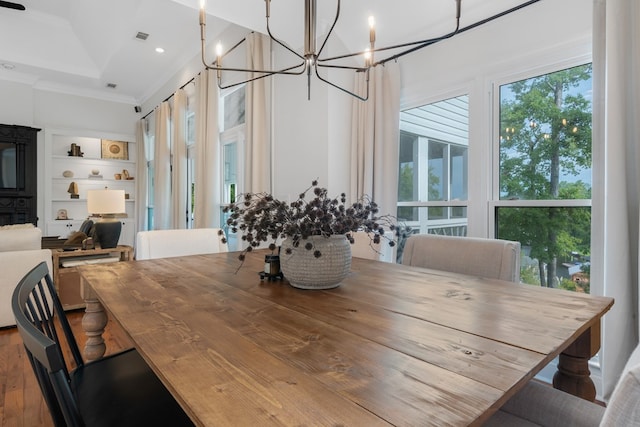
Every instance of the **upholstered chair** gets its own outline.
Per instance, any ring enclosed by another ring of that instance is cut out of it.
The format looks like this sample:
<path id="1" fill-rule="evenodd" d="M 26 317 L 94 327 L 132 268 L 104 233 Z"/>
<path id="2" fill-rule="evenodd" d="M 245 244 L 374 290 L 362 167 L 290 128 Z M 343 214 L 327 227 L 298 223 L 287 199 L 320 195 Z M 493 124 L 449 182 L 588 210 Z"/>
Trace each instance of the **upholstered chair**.
<path id="1" fill-rule="evenodd" d="M 137 233 L 136 237 L 135 258 L 139 260 L 174 257 L 212 253 L 227 252 L 228 248 L 226 243 L 222 243 L 218 228 L 204 228 L 200 229 L 183 229 L 142 231 Z"/>
<path id="2" fill-rule="evenodd" d="M 540 383 L 532 381 L 513 397 L 486 423 L 484 427 L 513 426 L 583 427 L 597 426 L 604 427 L 640 426 L 640 345 L 638 345 L 629 359 L 606 407 L 582 399 Z"/>
<path id="3" fill-rule="evenodd" d="M 404 265 L 416 266 L 445 271 L 515 282 L 519 282 L 520 270 L 520 243 L 506 240 L 479 238 L 458 237 L 424 234 L 410 236 L 406 242 L 403 253 L 402 261 Z"/>

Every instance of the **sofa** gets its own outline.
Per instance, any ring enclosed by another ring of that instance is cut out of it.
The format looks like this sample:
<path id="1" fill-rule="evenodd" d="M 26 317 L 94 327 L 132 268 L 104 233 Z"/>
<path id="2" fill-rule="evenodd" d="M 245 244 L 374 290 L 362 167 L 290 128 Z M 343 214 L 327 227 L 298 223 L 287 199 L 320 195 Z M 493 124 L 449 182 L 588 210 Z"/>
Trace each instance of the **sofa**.
<path id="1" fill-rule="evenodd" d="M 41 248 L 42 231 L 31 224 L 0 227 L 0 283 L 0 327 L 14 326 L 15 322 L 11 309 L 11 297 L 18 283 L 28 272 L 42 261 L 46 262 L 50 272 L 52 271 L 52 255 L 50 250 Z"/>

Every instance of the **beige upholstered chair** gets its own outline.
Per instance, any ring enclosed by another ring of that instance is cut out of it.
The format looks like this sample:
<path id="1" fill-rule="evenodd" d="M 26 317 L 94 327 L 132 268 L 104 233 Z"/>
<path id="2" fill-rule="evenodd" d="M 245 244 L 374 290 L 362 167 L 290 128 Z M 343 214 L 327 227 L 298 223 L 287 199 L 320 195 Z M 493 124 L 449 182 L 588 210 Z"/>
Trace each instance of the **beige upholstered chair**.
<path id="1" fill-rule="evenodd" d="M 153 259 L 223 252 L 229 251 L 226 243 L 222 243 L 218 228 L 207 228 L 205 229 L 186 229 L 142 231 L 137 233 L 136 238 L 136 246 L 135 251 L 137 260 Z"/>
<path id="2" fill-rule="evenodd" d="M 456 237 L 426 234 L 412 236 L 407 239 L 403 253 L 402 264 L 490 278 L 519 282 L 520 268 L 520 242 L 493 239 L 462 237 Z"/>
<path id="3" fill-rule="evenodd" d="M 362 258 L 382 261 L 387 262 L 393 262 L 395 252 L 393 247 L 391 247 L 386 239 L 382 239 L 381 243 L 375 244 L 367 233 L 363 231 L 359 231 L 354 233 L 353 234 L 354 242 L 351 246 L 351 250 L 352 256 Z M 388 232 L 384 234 L 390 239 L 393 239 L 393 232 Z"/>
<path id="4" fill-rule="evenodd" d="M 485 423 L 485 427 L 519 426 L 580 427 L 598 426 L 605 427 L 640 426 L 640 344 L 634 351 L 626 365 L 606 409 L 600 405 L 585 400 L 536 382 L 530 382 L 518 393 L 505 404 L 489 421 Z"/>

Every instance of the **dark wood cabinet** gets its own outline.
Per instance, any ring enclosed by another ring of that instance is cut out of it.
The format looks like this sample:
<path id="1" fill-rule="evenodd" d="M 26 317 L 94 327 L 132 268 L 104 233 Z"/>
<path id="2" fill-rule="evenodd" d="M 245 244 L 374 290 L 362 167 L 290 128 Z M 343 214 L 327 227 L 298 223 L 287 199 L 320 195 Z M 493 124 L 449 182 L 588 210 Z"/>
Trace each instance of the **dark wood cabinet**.
<path id="1" fill-rule="evenodd" d="M 0 125 L 0 225 L 30 223 L 37 225 L 37 133 L 41 129 L 15 125 Z"/>

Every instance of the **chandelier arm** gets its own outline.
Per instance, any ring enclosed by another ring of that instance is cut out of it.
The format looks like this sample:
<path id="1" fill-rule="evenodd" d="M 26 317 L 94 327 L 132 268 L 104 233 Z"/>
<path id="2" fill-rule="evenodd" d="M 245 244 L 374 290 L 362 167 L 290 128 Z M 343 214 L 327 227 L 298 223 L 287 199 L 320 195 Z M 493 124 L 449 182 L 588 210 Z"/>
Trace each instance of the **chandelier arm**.
<path id="1" fill-rule="evenodd" d="M 266 23 L 266 27 L 267 33 L 271 40 L 282 46 L 284 48 L 296 56 L 304 61 L 305 57 L 301 55 L 294 50 L 292 49 L 273 35 L 270 28 L 270 16 L 269 9 L 268 5 L 270 0 L 266 1 L 267 5 Z"/>
<path id="2" fill-rule="evenodd" d="M 326 68 L 341 69 L 352 70 L 358 72 L 362 72 L 366 71 L 369 67 L 360 67 L 341 65 L 328 64 L 324 64 L 318 63 L 317 66 L 319 67 Z"/>
<path id="3" fill-rule="evenodd" d="M 317 53 L 316 58 L 318 61 L 318 58 L 321 54 L 325 46 L 328 41 L 331 34 L 338 21 L 340 13 L 340 0 L 337 0 L 337 5 L 335 18 L 318 52 Z"/>
<path id="4" fill-rule="evenodd" d="M 205 65 L 206 69 L 213 70 L 221 71 L 240 72 L 246 72 L 266 74 L 273 75 L 279 74 L 294 75 L 300 75 L 304 73 L 306 69 L 306 63 L 300 63 L 300 64 L 277 70 L 262 70 L 242 68 L 226 67 L 218 67 L 214 65 Z M 300 67 L 305 67 L 300 71 L 291 72 L 291 70 Z"/>
<path id="5" fill-rule="evenodd" d="M 366 77 L 366 93 L 364 97 L 338 85 L 333 83 L 328 80 L 321 77 L 318 71 L 318 67 L 314 67 L 317 78 L 323 82 L 356 98 L 362 101 L 367 101 L 369 97 L 369 68 L 365 69 Z"/>
<path id="6" fill-rule="evenodd" d="M 416 46 L 418 49 L 452 37 L 460 32 L 459 22 L 455 30 L 445 35 L 434 38 L 418 41 L 404 43 L 396 45 L 389 46 L 368 50 L 373 53 L 402 48 L 412 46 Z M 318 62 L 328 62 L 358 56 L 364 55 L 367 51 L 362 51 L 325 58 L 318 58 Z M 398 56 L 402 56 L 417 49 L 413 48 L 398 54 Z M 391 59 L 395 59 L 395 57 L 390 57 L 390 58 L 376 62 L 376 64 L 386 62 Z"/>

